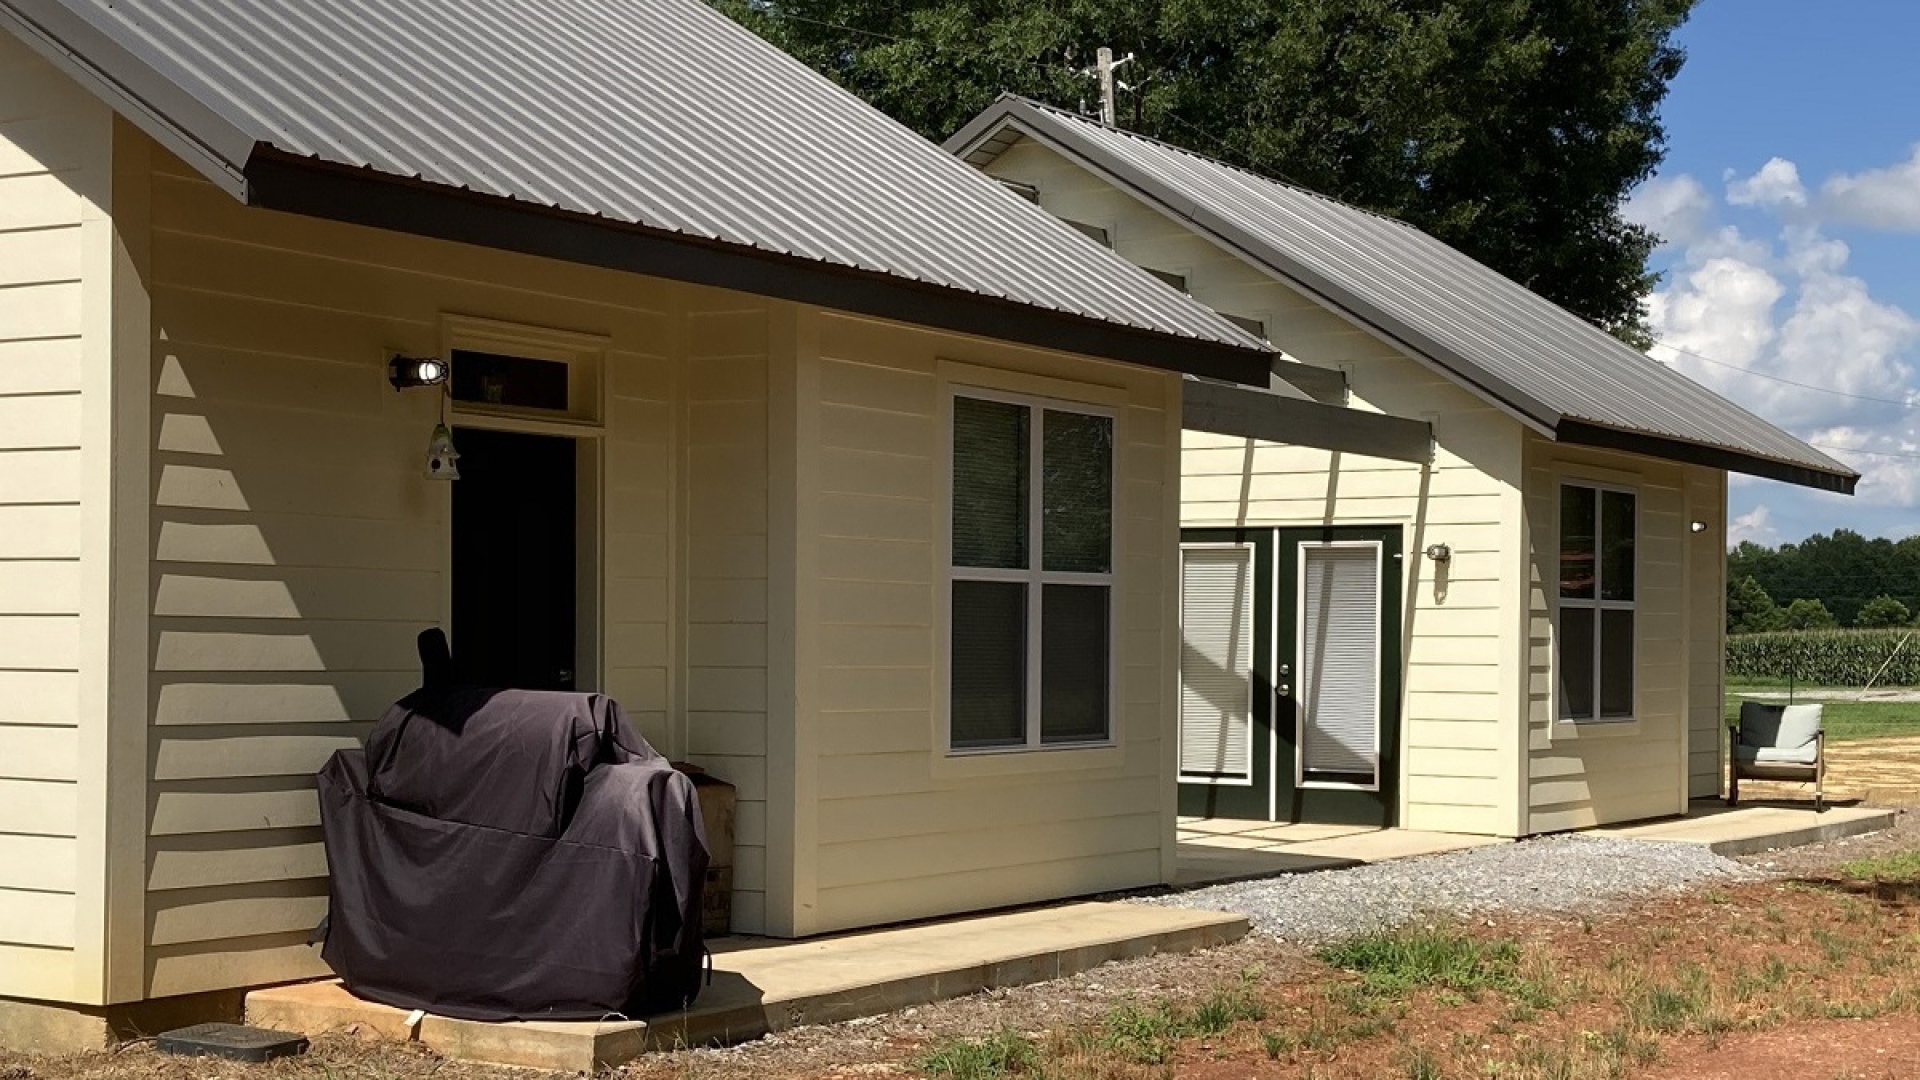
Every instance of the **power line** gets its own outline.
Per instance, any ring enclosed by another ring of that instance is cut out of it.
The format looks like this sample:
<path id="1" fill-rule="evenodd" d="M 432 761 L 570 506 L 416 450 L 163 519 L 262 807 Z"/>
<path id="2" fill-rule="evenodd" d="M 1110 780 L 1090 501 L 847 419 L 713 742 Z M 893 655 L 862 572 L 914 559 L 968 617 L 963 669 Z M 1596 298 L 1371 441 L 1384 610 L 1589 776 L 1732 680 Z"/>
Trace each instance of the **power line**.
<path id="1" fill-rule="evenodd" d="M 1811 443 L 1811 445 L 1819 449 L 1850 453 L 1857 453 L 1866 455 L 1920 461 L 1920 454 L 1874 450 L 1856 447 L 1848 447 Z"/>
<path id="2" fill-rule="evenodd" d="M 1656 338 L 1656 343 L 1673 351 L 1713 365 L 1798 388 L 1861 401 L 1893 405 L 1909 409 L 1920 408 L 1920 402 L 1913 399 L 1896 399 L 1851 393 L 1813 384 L 1805 383 L 1712 358 Z"/>

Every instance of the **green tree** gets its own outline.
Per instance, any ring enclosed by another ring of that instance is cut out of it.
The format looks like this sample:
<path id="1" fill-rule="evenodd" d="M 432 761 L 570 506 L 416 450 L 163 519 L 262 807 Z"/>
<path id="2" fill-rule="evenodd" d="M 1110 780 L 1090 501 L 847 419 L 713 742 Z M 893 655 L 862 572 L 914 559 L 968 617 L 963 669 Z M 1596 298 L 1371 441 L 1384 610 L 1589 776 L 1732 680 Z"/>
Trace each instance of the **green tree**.
<path id="1" fill-rule="evenodd" d="M 1830 534 L 1818 534 L 1771 549 L 1746 541 L 1729 551 L 1727 569 L 1729 583 L 1751 576 L 1766 591 L 1775 597 L 1805 597 L 1819 599 L 1844 626 L 1857 624 L 1864 606 L 1877 596 L 1887 596 L 1904 604 L 1909 612 L 1920 611 L 1920 535 L 1896 541 L 1883 538 L 1867 538 L 1852 530 L 1838 529 Z"/>
<path id="2" fill-rule="evenodd" d="M 1651 281 L 1644 264 L 1656 237 L 1621 218 L 1623 198 L 1664 156 L 1658 106 L 1684 59 L 1671 37 L 1697 0 L 956 0 L 711 0 L 720 8 L 929 138 L 943 139 L 1005 90 L 1084 111 L 1098 94 L 1086 70 L 1098 45 L 1137 57 L 1119 75 L 1132 88 L 1120 101 L 1121 125 L 1405 219 L 1628 340 L 1644 341 L 1643 297 Z"/>
<path id="3" fill-rule="evenodd" d="M 1785 627 L 1785 617 L 1769 594 L 1749 575 L 1729 586 L 1727 604 L 1727 627 L 1729 633 L 1760 633 L 1780 630 Z"/>
<path id="4" fill-rule="evenodd" d="M 1838 621 L 1819 599 L 1799 598 L 1792 601 L 1784 611 L 1785 628 L 1791 630 L 1810 630 L 1831 629 L 1838 626 Z"/>
<path id="5" fill-rule="evenodd" d="M 1867 601 L 1860 609 L 1854 624 L 1862 628 L 1882 628 L 1903 626 L 1911 622 L 1912 616 L 1907 606 L 1899 600 L 1885 594 L 1881 594 Z"/>

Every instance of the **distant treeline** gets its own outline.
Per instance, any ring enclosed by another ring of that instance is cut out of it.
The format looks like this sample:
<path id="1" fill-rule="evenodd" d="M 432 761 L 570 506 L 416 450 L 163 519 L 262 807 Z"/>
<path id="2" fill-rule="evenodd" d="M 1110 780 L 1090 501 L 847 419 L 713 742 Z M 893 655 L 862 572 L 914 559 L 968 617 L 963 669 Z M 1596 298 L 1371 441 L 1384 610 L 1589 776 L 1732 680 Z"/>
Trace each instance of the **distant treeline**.
<path id="1" fill-rule="evenodd" d="M 1856 627 L 1908 626 L 1920 610 L 1920 536 L 1901 540 L 1869 539 L 1848 529 L 1772 548 L 1744 541 L 1728 555 L 1728 630 L 1740 633 Z"/>

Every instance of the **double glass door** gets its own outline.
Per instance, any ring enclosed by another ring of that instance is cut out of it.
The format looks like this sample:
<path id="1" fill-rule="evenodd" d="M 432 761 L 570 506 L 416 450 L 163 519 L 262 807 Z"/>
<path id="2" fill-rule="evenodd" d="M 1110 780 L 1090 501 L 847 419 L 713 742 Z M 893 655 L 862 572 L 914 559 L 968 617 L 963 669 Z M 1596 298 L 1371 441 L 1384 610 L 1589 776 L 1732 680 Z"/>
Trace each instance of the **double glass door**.
<path id="1" fill-rule="evenodd" d="M 1396 800 L 1400 683 L 1401 531 L 1397 528 L 1186 529 L 1181 546 L 1179 807 L 1183 815 L 1262 820 L 1392 825 Z"/>

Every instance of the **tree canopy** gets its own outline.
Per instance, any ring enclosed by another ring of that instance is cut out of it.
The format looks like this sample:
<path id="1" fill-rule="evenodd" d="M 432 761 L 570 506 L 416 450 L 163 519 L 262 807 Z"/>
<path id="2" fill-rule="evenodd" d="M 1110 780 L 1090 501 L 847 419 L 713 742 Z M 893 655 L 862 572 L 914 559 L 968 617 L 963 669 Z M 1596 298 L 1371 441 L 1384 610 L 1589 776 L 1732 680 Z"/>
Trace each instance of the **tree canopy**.
<path id="1" fill-rule="evenodd" d="M 1752 602 L 1752 594 L 1745 589 L 1747 580 L 1778 604 L 1788 605 L 1795 599 L 1818 600 L 1842 626 L 1881 625 L 1894 611 L 1888 603 L 1874 603 L 1882 597 L 1910 612 L 1920 611 L 1920 535 L 1899 540 L 1866 537 L 1852 530 L 1840 529 L 1830 534 L 1817 534 L 1799 542 L 1767 547 L 1748 541 L 1735 546 L 1728 558 L 1729 628 L 1739 633 L 1735 611 Z"/>
<path id="2" fill-rule="evenodd" d="M 1067 108 L 1090 110 L 1098 96 L 1095 81 L 1084 73 L 1099 45 L 1136 58 L 1121 73 L 1120 125 L 1410 221 L 1627 340 L 1643 342 L 1646 260 L 1657 238 L 1620 216 L 1626 192 L 1651 173 L 1665 153 L 1658 106 L 1684 58 L 1671 39 L 1695 0 L 976 0 L 713 0 L 716 6 L 931 139 L 945 138 L 1005 90 Z"/>
<path id="3" fill-rule="evenodd" d="M 1907 606 L 1899 600 L 1883 594 L 1875 597 L 1862 606 L 1855 620 L 1855 625 L 1864 628 L 1885 628 L 1905 626 L 1912 620 L 1912 615 Z"/>

